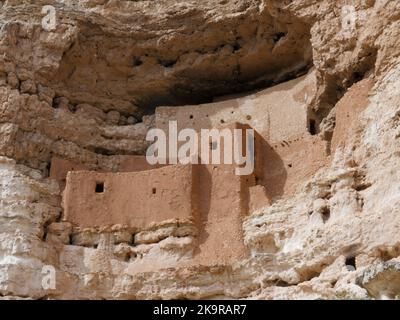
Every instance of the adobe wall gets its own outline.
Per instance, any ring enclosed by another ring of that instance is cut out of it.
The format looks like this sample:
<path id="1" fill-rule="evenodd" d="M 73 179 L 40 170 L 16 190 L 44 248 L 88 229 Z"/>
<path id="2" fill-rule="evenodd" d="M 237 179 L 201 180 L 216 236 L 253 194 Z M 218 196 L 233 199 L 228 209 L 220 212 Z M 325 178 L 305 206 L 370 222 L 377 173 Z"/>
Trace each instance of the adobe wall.
<path id="1" fill-rule="evenodd" d="M 57 157 L 53 157 L 51 161 L 49 176 L 52 179 L 65 183 L 66 178 L 67 174 L 69 171 L 73 171 L 88 170 L 87 166 L 81 164 L 75 163 L 66 159 L 64 159 Z"/>
<path id="2" fill-rule="evenodd" d="M 142 171 L 151 170 L 163 167 L 165 165 L 161 165 L 159 164 L 153 165 L 149 164 L 145 156 L 135 155 L 126 155 L 128 156 L 123 156 L 122 159 L 119 164 L 118 168 L 118 172 L 137 172 Z"/>
<path id="3" fill-rule="evenodd" d="M 67 183 L 63 198 L 64 212 L 63 219 L 83 228 L 88 227 L 103 227 L 118 224 L 126 225 L 142 230 L 147 228 L 154 223 L 160 223 L 170 219 L 193 219 L 199 230 L 196 248 L 192 262 L 204 264 L 232 263 L 248 256 L 248 250 L 244 244 L 242 227 L 243 217 L 249 213 L 249 186 L 255 185 L 254 174 L 249 176 L 239 176 L 235 174 L 236 164 L 226 165 L 170 165 L 159 169 L 149 170 L 144 157 L 126 157 L 120 166 L 121 170 L 148 170 L 125 173 L 103 173 L 86 171 L 68 172 Z M 224 129 L 250 129 L 247 125 L 234 123 L 224 126 Z M 96 186 L 99 182 L 104 183 L 104 189 L 101 193 L 96 192 Z M 223 155 L 226 142 L 222 139 L 219 143 Z"/>
<path id="4" fill-rule="evenodd" d="M 215 128 L 223 124 L 231 124 L 236 122 L 246 124 L 253 128 L 270 143 L 280 142 L 284 140 L 294 139 L 307 133 L 308 124 L 307 113 L 307 104 L 316 91 L 316 81 L 315 70 L 306 75 L 297 79 L 283 83 L 247 96 L 234 99 L 199 105 L 178 107 L 158 107 L 156 110 L 156 127 L 164 130 L 168 133 L 168 121 L 175 120 L 178 122 L 178 130 L 184 128 L 192 128 L 198 130 L 202 129 Z"/>
<path id="5" fill-rule="evenodd" d="M 266 205 L 272 201 L 293 194 L 300 183 L 308 179 L 320 168 L 326 164 L 327 152 L 327 144 L 318 137 L 311 135 L 308 130 L 308 120 L 307 107 L 316 89 L 316 78 L 315 71 L 311 71 L 309 74 L 291 81 L 242 97 L 195 106 L 173 107 L 160 107 L 156 109 L 156 127 L 161 129 L 168 133 L 168 120 L 177 120 L 178 130 L 185 128 L 192 128 L 196 130 L 228 127 L 238 123 L 247 125 L 255 130 L 257 139 L 257 156 L 255 176 L 256 184 L 264 188 L 252 188 L 249 195 L 251 204 L 249 210 Z"/>
<path id="6" fill-rule="evenodd" d="M 118 224 L 144 230 L 155 224 L 164 222 L 170 219 L 193 220 L 199 230 L 196 249 L 191 264 L 201 263 L 205 265 L 235 262 L 248 256 L 248 250 L 244 244 L 242 226 L 243 218 L 248 212 L 248 193 L 249 177 L 235 175 L 235 165 L 175 165 L 148 171 L 123 173 L 102 173 L 90 171 L 70 171 L 67 176 L 67 183 L 63 196 L 63 220 L 70 222 L 76 227 L 85 228 L 100 228 Z M 105 188 L 100 192 L 96 192 L 96 187 L 101 182 Z"/>
<path id="7" fill-rule="evenodd" d="M 352 86 L 346 93 L 336 106 L 336 124 L 332 139 L 332 153 L 340 146 L 344 146 L 348 132 L 352 128 L 357 125 L 357 121 L 359 114 L 369 105 L 369 94 L 373 85 L 373 81 L 370 79 L 364 79 Z"/>
<path id="8" fill-rule="evenodd" d="M 319 156 L 324 146 L 317 143 L 318 139 L 310 136 L 271 145 L 259 134 L 255 131 L 255 172 L 247 176 L 239 176 L 235 174 L 236 164 L 226 165 L 172 165 L 152 170 L 144 157 L 129 156 L 120 161 L 120 170 L 130 170 L 134 172 L 105 173 L 86 171 L 69 172 L 63 198 L 64 214 L 62 219 L 82 228 L 89 227 L 104 227 L 117 224 L 129 226 L 143 231 L 154 223 L 161 223 L 169 219 L 193 220 L 198 228 L 197 244 L 191 263 L 198 263 L 206 265 L 224 263 L 231 263 L 248 257 L 248 248 L 244 245 L 242 225 L 244 216 L 257 209 L 271 203 L 273 199 L 286 193 L 293 192 L 297 183 L 316 170 L 321 163 Z M 250 129 L 246 124 L 232 123 L 218 126 L 219 129 Z M 54 170 L 57 171 L 57 164 L 61 163 L 64 171 L 77 169 L 65 162 L 56 160 Z M 105 189 L 96 193 L 97 183 L 103 183 Z M 224 140 L 220 140 L 220 146 L 222 155 L 225 147 Z"/>
<path id="9" fill-rule="evenodd" d="M 231 263 L 248 257 L 248 249 L 244 244 L 242 227 L 243 219 L 249 212 L 249 204 L 250 198 L 249 191 L 249 187 L 255 185 L 255 173 L 245 176 L 240 176 L 235 173 L 237 166 L 234 162 L 233 164 L 219 164 L 195 165 L 197 183 L 194 184 L 194 189 L 195 199 L 197 206 L 198 218 L 197 222 L 200 227 L 198 243 L 198 247 L 195 253 L 193 263 L 209 264 L 220 263 Z M 252 129 L 246 124 L 241 124 L 234 122 L 229 124 L 217 125 L 217 129 L 226 129 L 231 130 L 232 134 L 234 129 Z M 261 153 L 258 149 L 261 146 L 259 137 L 255 137 L 255 168 L 260 161 Z M 225 140 L 218 141 L 222 159 L 226 146 Z M 261 203 L 265 205 L 268 201 L 264 193 Z M 246 148 L 246 141 L 244 133 L 243 136 L 243 148 Z"/>
<path id="10" fill-rule="evenodd" d="M 53 179 L 58 181 L 62 187 L 62 190 L 65 186 L 65 183 L 67 175 L 69 171 L 88 171 L 89 167 L 83 164 L 81 164 L 65 159 L 57 157 L 52 157 L 49 175 L 49 179 Z M 148 163 L 145 156 L 135 155 L 125 155 L 116 157 L 115 162 L 116 167 L 118 168 L 117 172 L 134 172 L 150 170 L 162 167 L 163 165 L 152 165 Z M 106 171 L 96 170 L 99 172 L 104 172 Z"/>
<path id="11" fill-rule="evenodd" d="M 141 229 L 148 227 L 152 223 L 158 223 L 170 219 L 191 219 L 194 214 L 192 199 L 193 174 L 192 167 L 188 166 L 169 166 L 149 171 L 120 173 L 102 173 L 89 171 L 69 172 L 67 176 L 67 184 L 63 196 L 64 220 L 81 227 L 100 227 L 120 224 Z M 103 184 L 105 190 L 95 192 L 98 184 Z"/>
<path id="12" fill-rule="evenodd" d="M 195 193 L 198 206 L 198 224 L 200 228 L 198 247 L 195 254 L 193 263 L 209 264 L 220 263 L 232 263 L 248 256 L 248 251 L 246 246 L 244 245 L 242 225 L 244 216 L 247 214 L 247 185 L 243 184 L 247 177 L 235 175 L 235 166 L 231 165 L 199 165 L 195 166 L 198 173 Z"/>
<path id="13" fill-rule="evenodd" d="M 255 172 L 248 176 L 239 176 L 235 174 L 236 164 L 226 165 L 172 165 L 156 169 L 148 164 L 144 156 L 129 156 L 119 161 L 119 173 L 103 173 L 83 171 L 69 173 L 63 199 L 64 205 L 64 219 L 80 227 L 102 227 L 117 224 L 127 225 L 142 230 L 147 228 L 153 223 L 159 223 L 171 219 L 194 219 L 199 231 L 197 248 L 194 254 L 193 263 L 211 264 L 218 263 L 229 263 L 248 257 L 248 250 L 244 244 L 242 225 L 244 216 L 257 209 L 269 204 L 275 199 L 294 193 L 298 184 L 308 178 L 325 163 L 325 144 L 316 137 L 309 134 L 307 128 L 307 97 L 314 93 L 315 77 L 314 72 L 302 78 L 256 93 L 249 97 L 236 99 L 198 106 L 156 108 L 156 126 L 168 133 L 168 120 L 178 120 L 178 130 L 185 128 L 202 129 L 255 129 Z M 104 192 L 96 192 L 96 186 L 99 182 L 104 183 Z M 222 156 L 224 151 L 224 143 L 221 139 L 220 144 Z"/>
<path id="14" fill-rule="evenodd" d="M 312 177 L 314 173 L 327 164 L 329 160 L 327 156 L 327 143 L 316 136 L 306 135 L 306 136 L 293 140 L 286 141 L 281 143 L 268 145 L 263 154 L 263 170 L 260 183 L 265 186 L 268 198 L 275 199 L 292 196 L 300 185 Z"/>

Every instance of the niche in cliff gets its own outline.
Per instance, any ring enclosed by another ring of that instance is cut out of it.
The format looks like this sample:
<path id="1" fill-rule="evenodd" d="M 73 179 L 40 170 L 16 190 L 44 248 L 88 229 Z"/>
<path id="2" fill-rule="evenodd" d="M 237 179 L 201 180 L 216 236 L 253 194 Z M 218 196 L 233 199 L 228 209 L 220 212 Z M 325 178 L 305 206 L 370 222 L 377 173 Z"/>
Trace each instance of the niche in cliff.
<path id="1" fill-rule="evenodd" d="M 208 20 L 201 16 L 191 19 L 189 24 L 180 18 L 172 23 L 168 30 L 149 30 L 156 27 L 141 20 L 140 33 L 126 32 L 127 26 L 120 22 L 114 22 L 112 27 L 104 28 L 102 19 L 98 17 L 79 22 L 75 37 L 71 41 L 69 48 L 64 52 L 59 67 L 51 84 L 58 94 L 68 97 L 73 103 L 89 103 L 106 110 L 113 110 L 134 115 L 138 105 L 141 114 L 152 113 L 155 107 L 162 105 L 173 105 L 198 104 L 212 101 L 214 97 L 254 90 L 294 78 L 307 72 L 312 65 L 312 55 L 309 26 L 293 18 L 281 21 L 266 10 L 259 12 L 248 9 L 240 15 L 222 21 Z"/>

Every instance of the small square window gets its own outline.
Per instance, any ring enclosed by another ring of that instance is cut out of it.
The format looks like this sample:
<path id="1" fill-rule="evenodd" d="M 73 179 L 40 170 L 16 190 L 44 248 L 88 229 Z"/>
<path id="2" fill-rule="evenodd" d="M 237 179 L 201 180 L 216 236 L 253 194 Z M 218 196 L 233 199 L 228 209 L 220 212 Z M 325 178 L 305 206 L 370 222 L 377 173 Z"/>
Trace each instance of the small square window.
<path id="1" fill-rule="evenodd" d="M 104 191 L 104 182 L 96 182 L 95 192 L 98 193 L 103 193 Z"/>

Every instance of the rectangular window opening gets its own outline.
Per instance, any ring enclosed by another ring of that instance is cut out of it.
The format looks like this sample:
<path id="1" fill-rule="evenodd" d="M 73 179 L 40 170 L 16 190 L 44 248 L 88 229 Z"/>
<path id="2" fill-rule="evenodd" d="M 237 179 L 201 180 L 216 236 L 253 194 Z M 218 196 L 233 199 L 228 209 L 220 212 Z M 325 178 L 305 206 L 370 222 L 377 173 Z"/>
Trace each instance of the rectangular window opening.
<path id="1" fill-rule="evenodd" d="M 96 182 L 95 192 L 98 193 L 103 193 L 104 191 L 104 182 Z"/>

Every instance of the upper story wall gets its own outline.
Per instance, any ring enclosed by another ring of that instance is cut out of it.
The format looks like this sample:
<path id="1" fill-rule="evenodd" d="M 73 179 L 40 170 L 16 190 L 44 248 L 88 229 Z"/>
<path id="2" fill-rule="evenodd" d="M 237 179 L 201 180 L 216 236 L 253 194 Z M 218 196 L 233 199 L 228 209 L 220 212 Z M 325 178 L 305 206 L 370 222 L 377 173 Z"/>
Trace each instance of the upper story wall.
<path id="1" fill-rule="evenodd" d="M 52 157 L 49 175 L 50 178 L 58 181 L 63 189 L 65 185 L 67 175 L 69 171 L 86 171 L 91 169 L 86 165 L 75 162 L 57 157 Z M 159 168 L 163 166 L 158 164 L 154 165 L 149 164 L 145 156 L 135 155 L 123 155 L 119 156 L 115 156 L 113 163 L 117 169 L 118 172 L 133 172 L 150 170 Z M 110 170 L 106 170 L 105 172 L 113 172 Z M 102 170 L 96 170 L 94 171 L 102 172 Z"/>
<path id="2" fill-rule="evenodd" d="M 67 176 L 67 182 L 63 197 L 64 219 L 80 227 L 99 227 L 120 224 L 143 229 L 147 227 L 152 223 L 157 223 L 171 219 L 191 219 L 195 213 L 192 203 L 193 173 L 192 166 L 169 166 L 153 170 L 138 172 L 116 173 L 102 173 L 90 171 L 83 171 L 69 172 Z"/>
<path id="3" fill-rule="evenodd" d="M 369 104 L 369 95 L 372 89 L 374 82 L 370 79 L 364 79 L 353 85 L 346 93 L 336 106 L 336 125 L 333 133 L 331 149 L 332 153 L 333 154 L 337 148 L 345 146 L 348 134 L 357 127 L 358 118 L 361 113 Z"/>
<path id="4" fill-rule="evenodd" d="M 88 170 L 88 167 L 82 164 L 76 163 L 73 162 L 68 160 L 57 157 L 53 157 L 51 163 L 49 175 L 50 178 L 56 180 L 61 184 L 64 186 L 65 184 L 67 175 L 69 171 L 73 171 Z"/>
<path id="5" fill-rule="evenodd" d="M 234 99 L 199 105 L 179 107 L 160 107 L 156 109 L 156 127 L 164 130 L 168 133 L 168 121 L 175 120 L 178 122 L 178 129 L 191 128 L 198 130 L 202 129 L 215 128 L 223 124 L 229 124 L 237 122 L 247 124 L 258 132 L 267 140 L 272 143 L 293 139 L 303 135 L 307 133 L 308 124 L 307 111 L 307 105 L 310 99 L 314 96 L 316 89 L 316 81 L 315 70 L 309 74 L 294 80 L 289 81 L 244 97 Z"/>

